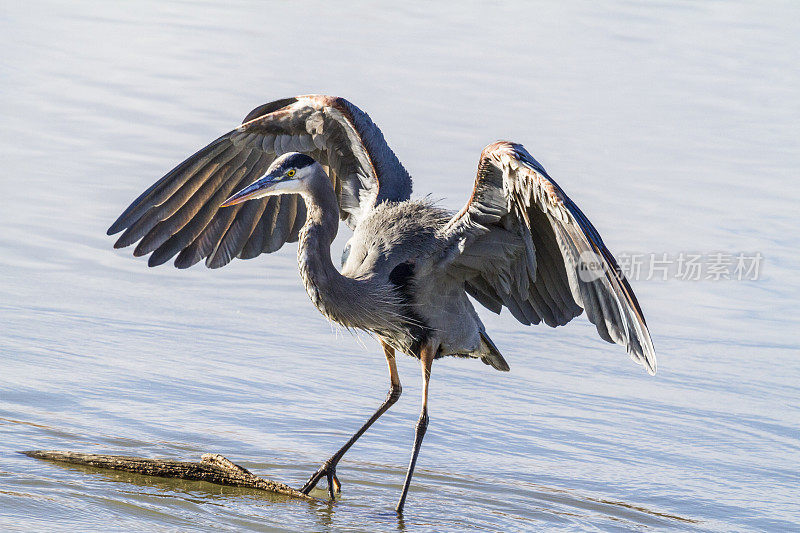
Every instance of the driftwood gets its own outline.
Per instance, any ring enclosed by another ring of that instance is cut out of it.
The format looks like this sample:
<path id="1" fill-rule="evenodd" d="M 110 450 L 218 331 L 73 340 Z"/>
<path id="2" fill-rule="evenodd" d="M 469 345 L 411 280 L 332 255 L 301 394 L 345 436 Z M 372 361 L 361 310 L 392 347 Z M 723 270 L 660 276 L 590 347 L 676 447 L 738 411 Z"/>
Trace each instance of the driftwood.
<path id="1" fill-rule="evenodd" d="M 51 451 L 37 450 L 20 452 L 26 455 L 35 458 L 77 465 L 84 465 L 104 469 L 118 470 L 151 476 L 203 481 L 215 484 L 249 488 L 271 492 L 311 501 L 318 501 L 317 499 L 307 495 L 285 484 L 261 478 L 219 454 L 203 454 L 200 462 L 186 462 L 169 460 L 151 459 L 114 455 L 94 454 L 64 451 Z"/>

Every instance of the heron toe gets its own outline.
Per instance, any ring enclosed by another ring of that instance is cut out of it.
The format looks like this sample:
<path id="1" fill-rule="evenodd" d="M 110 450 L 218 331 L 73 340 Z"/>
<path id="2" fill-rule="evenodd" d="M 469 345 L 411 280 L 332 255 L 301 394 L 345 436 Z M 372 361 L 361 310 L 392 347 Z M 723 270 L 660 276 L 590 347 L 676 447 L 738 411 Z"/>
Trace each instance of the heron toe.
<path id="1" fill-rule="evenodd" d="M 323 476 L 326 477 L 328 485 L 328 490 L 331 500 L 335 500 L 335 494 L 341 493 L 341 484 L 336 474 L 336 464 L 332 464 L 327 460 L 309 479 L 300 490 L 305 494 L 309 494 L 312 489 L 315 488 Z"/>

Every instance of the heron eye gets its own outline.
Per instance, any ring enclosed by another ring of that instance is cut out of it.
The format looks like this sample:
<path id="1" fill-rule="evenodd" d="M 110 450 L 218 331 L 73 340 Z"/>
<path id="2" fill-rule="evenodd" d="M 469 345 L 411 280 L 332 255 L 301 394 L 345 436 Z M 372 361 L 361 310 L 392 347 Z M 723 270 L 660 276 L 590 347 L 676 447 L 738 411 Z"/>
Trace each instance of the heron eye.
<path id="1" fill-rule="evenodd" d="M 291 169 L 285 174 L 289 177 L 293 177 L 296 173 L 296 171 L 295 169 Z"/>

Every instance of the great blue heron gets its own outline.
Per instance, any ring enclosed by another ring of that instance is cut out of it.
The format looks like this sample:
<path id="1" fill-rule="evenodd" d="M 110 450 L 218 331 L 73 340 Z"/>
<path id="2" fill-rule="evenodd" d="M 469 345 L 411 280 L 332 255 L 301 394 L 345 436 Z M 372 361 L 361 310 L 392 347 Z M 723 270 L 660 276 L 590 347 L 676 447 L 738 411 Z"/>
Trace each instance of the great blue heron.
<path id="1" fill-rule="evenodd" d="M 479 359 L 501 372 L 510 368 L 487 333 L 468 296 L 497 314 L 504 306 L 523 324 L 563 325 L 585 311 L 602 339 L 625 346 L 632 358 L 654 374 L 657 360 L 644 317 L 632 290 L 594 226 L 522 145 L 501 141 L 488 145 L 481 154 L 472 194 L 463 209 L 454 215 L 425 201 L 410 201 L 411 178 L 368 115 L 343 98 L 311 95 L 272 101 L 251 111 L 239 127 L 223 135 L 184 161 L 134 200 L 107 231 L 109 235 L 125 230 L 114 246 L 119 249 L 140 241 L 133 255 L 150 254 L 148 265 L 160 265 L 176 255 L 175 267 L 186 268 L 205 258 L 208 268 L 222 267 L 236 257 L 246 259 L 278 250 L 284 243 L 299 240 L 298 261 L 302 280 L 313 303 L 330 320 L 345 327 L 368 331 L 380 340 L 389 369 L 390 389 L 387 398 L 367 422 L 313 474 L 301 490 L 307 494 L 325 476 L 331 499 L 340 489 L 336 464 L 361 435 L 399 398 L 402 390 L 395 362 L 396 350 L 421 361 L 423 381 L 422 406 L 405 481 L 396 510 L 402 512 L 420 447 L 428 424 L 428 386 L 433 360 L 448 355 Z M 330 249 L 341 219 L 355 231 L 344 249 L 341 273 L 333 266 Z M 595 268 L 586 270 L 587 253 Z"/>

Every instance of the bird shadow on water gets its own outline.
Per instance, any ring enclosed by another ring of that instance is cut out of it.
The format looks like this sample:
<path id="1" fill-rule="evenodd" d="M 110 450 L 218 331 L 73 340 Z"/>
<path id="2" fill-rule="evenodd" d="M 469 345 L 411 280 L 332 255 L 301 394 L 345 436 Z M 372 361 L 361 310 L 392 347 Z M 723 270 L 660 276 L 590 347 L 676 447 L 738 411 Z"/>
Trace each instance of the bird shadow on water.
<path id="1" fill-rule="evenodd" d="M 365 519 L 380 523 L 385 527 L 400 531 L 415 530 L 420 526 L 435 526 L 436 518 L 446 517 L 455 529 L 504 529 L 503 524 L 539 524 L 543 525 L 593 523 L 606 521 L 629 527 L 676 528 L 696 527 L 701 524 L 699 520 L 664 512 L 633 503 L 584 494 L 579 491 L 520 481 L 511 483 L 498 479 L 450 473 L 438 470 L 420 469 L 415 478 L 417 482 L 411 494 L 418 503 L 399 516 L 392 510 L 366 509 L 372 502 L 354 502 L 346 507 L 348 513 L 360 506 Z M 379 464 L 362 463 L 356 464 L 346 465 L 351 474 L 350 485 L 362 485 L 357 492 L 364 493 L 363 489 L 381 488 L 394 494 L 401 489 L 402 469 Z M 346 506 L 335 506 L 323 510 L 333 518 L 334 513 L 344 511 Z M 375 480 L 376 475 L 397 480 L 390 482 Z"/>

